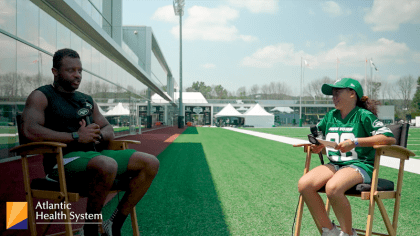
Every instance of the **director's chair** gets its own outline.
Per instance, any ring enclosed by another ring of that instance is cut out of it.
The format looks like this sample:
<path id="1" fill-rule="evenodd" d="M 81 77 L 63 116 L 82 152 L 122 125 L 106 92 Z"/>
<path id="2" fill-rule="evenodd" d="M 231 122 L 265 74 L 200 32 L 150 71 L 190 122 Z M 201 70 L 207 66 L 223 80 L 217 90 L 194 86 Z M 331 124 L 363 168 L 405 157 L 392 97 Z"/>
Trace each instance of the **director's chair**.
<path id="1" fill-rule="evenodd" d="M 375 235 L 384 235 L 397 236 L 398 217 L 399 213 L 402 187 L 405 161 L 409 159 L 410 156 L 416 156 L 413 152 L 407 149 L 407 143 L 409 124 L 401 124 L 387 126 L 389 127 L 393 133 L 396 140 L 396 145 L 375 145 L 374 147 L 376 150 L 371 184 L 357 184 L 345 193 L 348 196 L 360 197 L 361 200 L 369 200 L 369 204 L 366 228 L 365 230 L 357 229 L 358 235 L 364 235 L 368 236 Z M 396 187 L 394 190 L 394 183 L 388 180 L 378 178 L 379 173 L 380 159 L 382 155 L 400 159 Z M 377 204 L 388 232 L 388 234 L 372 232 L 375 204 Z M 300 231 L 302 220 L 304 202 L 301 195 L 299 199 L 295 229 L 295 236 L 300 235 Z M 306 159 L 304 173 L 305 174 L 310 171 L 311 151 L 311 144 L 298 144 L 293 147 L 303 147 L 306 154 Z M 381 199 L 395 199 L 392 223 Z M 330 208 L 330 204 L 327 197 L 326 206 L 327 214 L 329 214 Z M 319 223 L 314 219 L 316 225 L 321 234 L 322 232 L 322 228 Z M 325 193 L 325 188 L 323 187 L 318 191 Z M 325 148 L 323 152 L 325 155 Z"/>
<path id="2" fill-rule="evenodd" d="M 21 156 L 22 168 L 25 192 L 28 205 L 28 223 L 31 236 L 37 236 L 37 230 L 35 220 L 35 207 L 33 202 L 33 198 L 50 200 L 56 203 L 62 203 L 66 204 L 79 201 L 81 197 L 84 197 L 83 191 L 80 191 L 75 185 L 68 188 L 65 177 L 62 148 L 66 147 L 66 144 L 58 142 L 30 142 L 23 136 L 21 131 L 22 125 L 21 114 L 17 114 L 16 118 L 18 129 L 19 139 L 20 145 L 9 150 L 16 153 Z M 29 172 L 28 158 L 33 155 L 50 155 L 56 157 L 59 177 L 59 182 L 52 181 L 45 178 L 30 179 Z M 136 141 L 126 140 L 122 141 L 118 140 L 114 140 L 107 143 L 105 149 L 112 150 L 124 150 L 128 148 L 128 144 L 140 144 L 140 141 Z M 128 181 L 115 180 L 109 195 L 118 193 L 120 191 L 125 191 L 128 187 Z M 78 229 L 73 230 L 71 224 L 69 209 L 62 209 L 63 213 L 66 215 L 65 224 L 65 236 L 72 236 L 74 231 L 78 231 Z M 130 212 L 132 224 L 133 236 L 140 236 L 137 220 L 135 207 Z M 51 224 L 43 224 L 42 234 L 44 236 Z M 50 210 L 48 214 L 52 214 L 57 210 Z M 103 234 L 103 228 L 99 229 Z M 44 223 L 51 222 L 47 220 Z"/>

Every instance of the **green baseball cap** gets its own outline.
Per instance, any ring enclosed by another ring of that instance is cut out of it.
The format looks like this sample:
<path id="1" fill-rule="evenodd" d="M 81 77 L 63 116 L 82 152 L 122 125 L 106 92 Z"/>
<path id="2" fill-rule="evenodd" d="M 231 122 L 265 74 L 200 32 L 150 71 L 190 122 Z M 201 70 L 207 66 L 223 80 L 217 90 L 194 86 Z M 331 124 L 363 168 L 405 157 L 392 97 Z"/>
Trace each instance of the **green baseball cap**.
<path id="1" fill-rule="evenodd" d="M 328 95 L 332 95 L 333 93 L 333 88 L 349 88 L 354 90 L 360 99 L 363 97 L 363 89 L 359 82 L 357 80 L 349 78 L 343 78 L 339 80 L 338 80 L 333 84 L 323 84 L 321 90 L 323 94 Z"/>

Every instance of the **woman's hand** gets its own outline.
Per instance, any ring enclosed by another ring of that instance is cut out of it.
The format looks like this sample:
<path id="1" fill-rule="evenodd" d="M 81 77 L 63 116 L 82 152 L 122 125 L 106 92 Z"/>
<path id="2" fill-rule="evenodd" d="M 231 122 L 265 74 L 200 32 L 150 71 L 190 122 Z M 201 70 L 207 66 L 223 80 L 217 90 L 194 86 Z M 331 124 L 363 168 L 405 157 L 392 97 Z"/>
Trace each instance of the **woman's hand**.
<path id="1" fill-rule="evenodd" d="M 339 143 L 336 148 L 338 150 L 342 152 L 343 153 L 348 152 L 357 146 L 355 144 L 352 140 L 348 139 L 344 141 Z"/>
<path id="2" fill-rule="evenodd" d="M 317 145 L 313 144 L 311 146 L 312 153 L 318 153 L 322 151 L 322 150 L 325 146 L 322 144 Z"/>

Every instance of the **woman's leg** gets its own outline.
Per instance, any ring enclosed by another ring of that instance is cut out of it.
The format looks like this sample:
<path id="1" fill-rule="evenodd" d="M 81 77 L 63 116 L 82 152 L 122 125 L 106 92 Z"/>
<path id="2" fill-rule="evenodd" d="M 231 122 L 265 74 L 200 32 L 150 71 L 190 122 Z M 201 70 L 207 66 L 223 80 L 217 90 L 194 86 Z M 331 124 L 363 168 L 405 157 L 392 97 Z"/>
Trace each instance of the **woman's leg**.
<path id="1" fill-rule="evenodd" d="M 302 194 L 303 199 L 307 205 L 314 219 L 316 219 L 320 223 L 321 227 L 330 229 L 334 228 L 329 218 L 325 209 L 325 205 L 320 195 L 316 192 L 327 183 L 329 179 L 331 179 L 336 171 L 332 165 L 324 165 L 316 167 L 300 178 L 298 185 L 299 192 Z"/>
<path id="2" fill-rule="evenodd" d="M 344 194 L 346 191 L 355 185 L 363 182 L 363 178 L 361 174 L 355 169 L 350 167 L 346 167 L 339 170 L 337 172 L 326 184 L 326 192 L 331 204 L 338 221 L 339 221 L 342 231 L 352 236 L 352 220 L 351 207 L 349 202 L 347 198 Z"/>

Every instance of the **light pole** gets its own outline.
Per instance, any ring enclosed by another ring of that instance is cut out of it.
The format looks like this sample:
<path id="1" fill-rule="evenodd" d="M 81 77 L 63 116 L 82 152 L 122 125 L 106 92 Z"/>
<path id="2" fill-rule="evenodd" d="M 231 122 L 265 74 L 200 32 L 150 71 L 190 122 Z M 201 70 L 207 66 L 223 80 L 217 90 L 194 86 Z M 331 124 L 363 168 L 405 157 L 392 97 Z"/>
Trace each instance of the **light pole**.
<path id="1" fill-rule="evenodd" d="M 185 0 L 173 0 L 173 4 L 175 15 L 179 15 L 180 33 L 179 32 L 180 40 L 180 65 L 179 92 L 179 109 L 178 124 L 178 128 L 183 128 L 184 126 L 184 115 L 183 111 L 182 92 L 182 17 L 184 12 L 183 9 L 185 5 Z"/>

